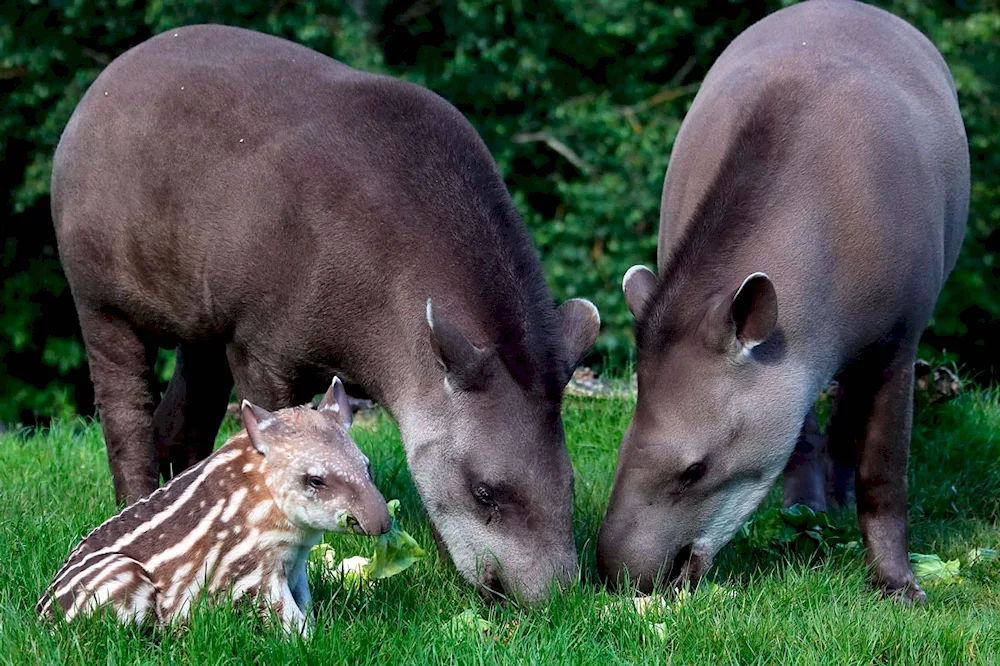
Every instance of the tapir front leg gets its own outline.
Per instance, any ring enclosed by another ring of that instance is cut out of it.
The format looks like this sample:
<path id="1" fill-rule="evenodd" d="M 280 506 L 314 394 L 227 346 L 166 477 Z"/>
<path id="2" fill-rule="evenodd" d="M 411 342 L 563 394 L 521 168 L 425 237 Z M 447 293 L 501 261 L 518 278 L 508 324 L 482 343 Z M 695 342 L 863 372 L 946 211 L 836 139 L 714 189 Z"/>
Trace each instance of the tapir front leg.
<path id="1" fill-rule="evenodd" d="M 846 392 L 838 407 L 837 427 L 846 428 L 853 421 L 860 436 L 857 442 L 856 500 L 859 521 L 866 549 L 866 555 L 877 585 L 890 594 L 899 594 L 908 601 L 926 601 L 926 596 L 914 578 L 908 557 L 907 536 L 907 466 L 913 414 L 913 367 L 915 350 L 912 346 L 897 349 L 883 370 L 874 372 L 869 369 L 854 370 L 845 386 Z"/>
<path id="2" fill-rule="evenodd" d="M 154 414 L 154 428 L 161 476 L 165 482 L 211 454 L 233 384 L 224 346 L 220 344 L 184 345 L 178 347 L 174 374 Z"/>
<path id="3" fill-rule="evenodd" d="M 796 504 L 805 504 L 818 513 L 827 509 L 826 492 L 827 467 L 826 438 L 820 432 L 814 407 L 807 415 L 794 450 L 785 468 L 783 476 L 783 506 L 787 508 Z"/>

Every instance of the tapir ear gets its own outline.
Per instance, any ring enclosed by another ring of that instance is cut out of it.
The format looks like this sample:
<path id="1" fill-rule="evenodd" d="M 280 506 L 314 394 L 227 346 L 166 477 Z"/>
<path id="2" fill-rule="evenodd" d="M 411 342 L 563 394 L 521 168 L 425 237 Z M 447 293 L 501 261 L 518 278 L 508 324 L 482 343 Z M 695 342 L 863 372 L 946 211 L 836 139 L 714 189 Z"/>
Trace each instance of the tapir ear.
<path id="1" fill-rule="evenodd" d="M 635 319 L 642 315 L 646 304 L 653 295 L 657 285 L 657 277 L 651 270 L 642 265 L 634 265 L 625 274 L 621 283 L 627 306 Z"/>
<path id="2" fill-rule="evenodd" d="M 434 312 L 430 297 L 426 303 L 426 319 L 429 329 L 432 348 L 445 373 L 446 385 L 454 390 L 471 391 L 484 388 L 492 370 L 493 350 L 475 346 L 454 326 L 445 319 Z"/>
<path id="3" fill-rule="evenodd" d="M 269 447 L 260 432 L 274 424 L 276 417 L 271 413 L 250 403 L 248 400 L 244 399 L 241 405 L 241 411 L 243 423 L 253 446 L 262 454 L 267 455 Z"/>
<path id="4" fill-rule="evenodd" d="M 321 400 L 316 409 L 321 412 L 330 412 L 337 416 L 342 424 L 347 430 L 351 427 L 353 420 L 352 414 L 346 390 L 340 378 L 335 376 L 330 387 Z"/>
<path id="5" fill-rule="evenodd" d="M 744 349 L 749 350 L 763 342 L 769 337 L 776 325 L 778 312 L 776 291 L 769 277 L 761 271 L 748 276 L 737 291 L 731 303 L 731 316 L 737 339 Z"/>
<path id="6" fill-rule="evenodd" d="M 600 331 L 601 320 L 597 307 L 587 299 L 575 298 L 566 301 L 559 306 L 557 310 L 563 340 L 565 345 L 568 376 L 571 375 L 576 366 L 593 345 Z"/>

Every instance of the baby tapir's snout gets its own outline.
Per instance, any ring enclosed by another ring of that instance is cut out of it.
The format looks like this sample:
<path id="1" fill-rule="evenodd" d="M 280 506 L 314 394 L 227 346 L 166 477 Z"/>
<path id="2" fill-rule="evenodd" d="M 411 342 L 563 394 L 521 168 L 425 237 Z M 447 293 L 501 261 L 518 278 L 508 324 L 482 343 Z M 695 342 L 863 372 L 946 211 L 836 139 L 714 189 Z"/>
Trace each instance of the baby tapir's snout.
<path id="1" fill-rule="evenodd" d="M 379 536 L 390 531 L 392 524 L 392 519 L 389 513 L 383 496 L 378 490 L 373 483 L 369 483 L 365 492 L 359 499 L 349 517 L 356 521 L 355 530 L 361 534 L 371 536 Z"/>

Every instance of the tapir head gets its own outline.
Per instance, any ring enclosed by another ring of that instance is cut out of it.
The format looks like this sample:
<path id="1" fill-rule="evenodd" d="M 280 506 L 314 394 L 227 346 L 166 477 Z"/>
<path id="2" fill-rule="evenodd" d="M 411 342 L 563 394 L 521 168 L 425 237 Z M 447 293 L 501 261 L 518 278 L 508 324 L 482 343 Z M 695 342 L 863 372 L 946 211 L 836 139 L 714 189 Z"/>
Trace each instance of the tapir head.
<path id="1" fill-rule="evenodd" d="M 573 471 L 566 448 L 560 413 L 561 394 L 574 365 L 595 341 L 600 325 L 598 311 L 588 300 L 572 299 L 557 309 L 533 346 L 548 345 L 548 349 L 524 349 L 525 341 L 477 340 L 463 330 L 463 323 L 429 300 L 425 312 L 429 337 L 437 365 L 421 417 L 425 423 L 401 423 L 412 441 L 407 443 L 409 466 L 441 546 L 464 578 L 483 589 L 531 604 L 547 595 L 553 583 L 562 583 L 578 575 L 572 520 Z"/>
<path id="2" fill-rule="evenodd" d="M 334 381 L 315 410 L 310 406 L 287 408 L 271 413 L 244 400 L 241 410 L 247 434 L 254 448 L 263 456 L 266 481 L 277 506 L 294 525 L 307 531 L 342 532 L 353 526 L 355 532 L 370 535 L 385 534 L 391 527 L 391 520 L 384 498 L 371 478 L 369 461 L 347 432 L 353 420 L 344 386 L 338 377 Z"/>
<path id="3" fill-rule="evenodd" d="M 800 381 L 785 381 L 797 372 L 784 361 L 784 341 L 778 322 L 777 295 L 771 280 L 764 273 L 754 273 L 729 289 L 705 299 L 680 298 L 659 283 L 652 271 L 636 266 L 625 275 L 623 288 L 628 306 L 636 318 L 638 397 L 635 413 L 621 445 L 610 503 L 598 540 L 598 563 L 601 573 L 611 584 L 627 579 L 647 591 L 659 582 L 676 585 L 696 583 L 713 559 L 766 494 L 789 457 L 806 408 Z"/>

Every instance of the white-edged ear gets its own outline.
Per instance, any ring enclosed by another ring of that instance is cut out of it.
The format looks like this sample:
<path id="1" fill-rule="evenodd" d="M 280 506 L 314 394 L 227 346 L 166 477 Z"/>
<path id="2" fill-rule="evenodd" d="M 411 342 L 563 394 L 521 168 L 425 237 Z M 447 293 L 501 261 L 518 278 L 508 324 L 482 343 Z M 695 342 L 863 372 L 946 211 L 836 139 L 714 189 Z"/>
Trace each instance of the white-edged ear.
<path id="1" fill-rule="evenodd" d="M 568 378 L 581 360 L 591 348 L 599 335 L 601 323 L 599 310 L 591 301 L 581 298 L 573 298 L 562 303 L 556 310 L 559 319 L 562 338 L 565 346 Z"/>
<path id="2" fill-rule="evenodd" d="M 330 387 L 321 400 L 317 408 L 318 411 L 332 413 L 338 417 L 342 425 L 348 430 L 351 426 L 353 421 L 353 417 L 347 393 L 343 384 L 339 377 L 335 376 Z"/>
<path id="3" fill-rule="evenodd" d="M 657 277 L 650 269 L 643 265 L 634 265 L 626 271 L 623 277 L 622 288 L 627 306 L 634 318 L 639 318 L 644 311 L 645 305 L 655 292 L 657 284 Z"/>
<path id="4" fill-rule="evenodd" d="M 731 306 L 731 316 L 735 329 L 736 338 L 745 350 L 750 350 L 765 341 L 772 334 L 777 322 L 778 308 L 775 288 L 769 277 L 764 272 L 755 272 L 747 277 L 734 295 Z"/>
<path id="5" fill-rule="evenodd" d="M 250 403 L 248 400 L 244 399 L 241 404 L 241 413 L 244 426 L 255 449 L 266 456 L 268 452 L 269 448 L 261 433 L 263 431 L 274 424 L 275 416 L 271 413 Z"/>

